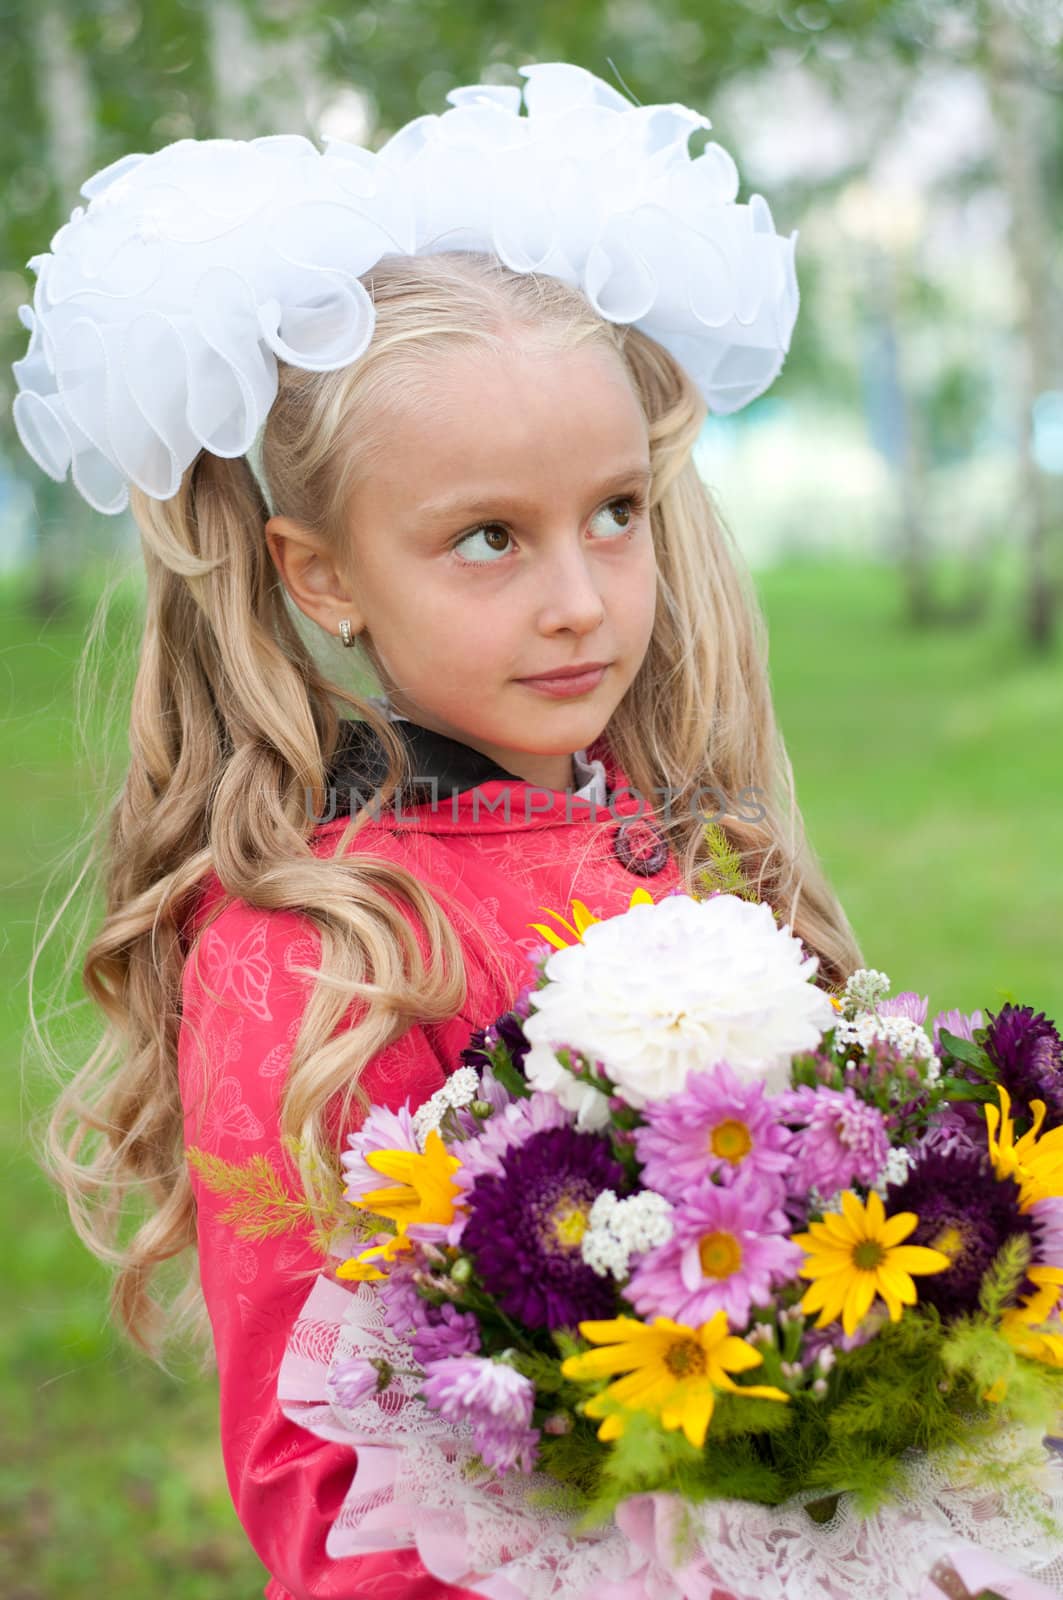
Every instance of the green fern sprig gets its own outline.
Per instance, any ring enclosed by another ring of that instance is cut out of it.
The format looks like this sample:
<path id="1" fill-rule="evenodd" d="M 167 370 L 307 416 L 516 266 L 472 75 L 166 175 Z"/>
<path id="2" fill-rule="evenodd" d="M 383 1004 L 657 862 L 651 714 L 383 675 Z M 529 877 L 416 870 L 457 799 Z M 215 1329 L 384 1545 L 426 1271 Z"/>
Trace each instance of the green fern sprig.
<path id="1" fill-rule="evenodd" d="M 211 1192 L 230 1199 L 230 1204 L 219 1214 L 218 1221 L 233 1228 L 239 1237 L 259 1241 L 308 1228 L 312 1229 L 319 1243 L 325 1243 L 346 1225 L 357 1224 L 358 1214 L 352 1206 L 352 1218 L 338 1218 L 334 1212 L 291 1194 L 267 1156 L 261 1153 L 254 1154 L 246 1163 L 232 1163 L 196 1146 L 185 1150 L 187 1160 Z"/>
<path id="2" fill-rule="evenodd" d="M 746 881 L 741 869 L 740 855 L 721 826 L 714 822 L 707 822 L 704 828 L 704 835 L 708 848 L 709 862 L 699 875 L 700 881 L 706 895 L 719 890 L 755 902 L 757 897 Z"/>

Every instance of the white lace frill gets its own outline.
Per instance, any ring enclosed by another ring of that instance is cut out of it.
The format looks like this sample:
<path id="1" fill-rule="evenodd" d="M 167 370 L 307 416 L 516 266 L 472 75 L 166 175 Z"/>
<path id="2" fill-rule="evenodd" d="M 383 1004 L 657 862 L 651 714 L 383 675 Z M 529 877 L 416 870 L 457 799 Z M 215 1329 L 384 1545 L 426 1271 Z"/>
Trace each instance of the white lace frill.
<path id="1" fill-rule="evenodd" d="M 610 1528 L 577 1537 L 561 1515 L 533 1504 L 534 1491 L 558 1487 L 549 1478 L 510 1473 L 503 1479 L 473 1470 L 471 1436 L 445 1423 L 417 1398 L 417 1377 L 397 1379 L 391 1391 L 345 1410 L 329 1397 L 328 1376 L 336 1361 L 382 1355 L 398 1367 L 415 1367 L 410 1351 L 387 1327 L 372 1285 L 347 1285 L 321 1276 L 312 1289 L 292 1334 L 280 1373 L 278 1393 L 285 1415 L 324 1438 L 354 1445 L 358 1458 L 350 1488 L 326 1540 L 332 1558 L 412 1546 L 432 1576 L 493 1600 L 757 1600 L 941 1600 L 942 1594 L 991 1587 L 1009 1600 L 1047 1600 L 1063 1594 L 1063 1537 L 1045 1531 L 1044 1516 L 1063 1520 L 1063 1472 L 1055 1455 L 1045 1450 L 1038 1504 L 965 1486 L 964 1462 L 956 1456 L 947 1468 L 916 1458 L 905 1494 L 868 1520 L 858 1517 L 843 1496 L 831 1521 L 817 1526 L 796 1500 L 775 1508 L 735 1501 L 713 1502 L 688 1512 L 674 1496 L 642 1495 L 624 1502 Z M 1002 1458 L 1031 1441 L 1002 1434 L 997 1445 Z M 933 1578 L 952 1573 L 945 1590 Z"/>
<path id="2" fill-rule="evenodd" d="M 515 271 L 549 274 L 582 289 L 601 316 L 640 327 L 681 361 L 715 413 L 735 412 L 768 388 L 782 367 L 799 307 L 794 255 L 797 234 L 777 236 L 768 204 L 759 194 L 739 205 L 736 163 L 716 142 L 691 160 L 688 139 L 710 121 L 682 104 L 634 105 L 607 83 L 575 64 L 541 63 L 523 67 L 524 86 L 472 85 L 450 90 L 447 112 L 414 118 L 376 152 L 333 139 L 322 152 L 302 136 L 178 141 L 150 155 L 131 154 L 96 174 L 81 188 L 86 200 L 30 265 L 37 275 L 33 306 L 19 312 L 31 336 L 27 355 L 16 364 L 15 422 L 23 445 L 44 471 L 59 481 L 71 470 L 76 489 L 100 512 L 119 513 L 133 483 L 158 500 L 170 499 L 200 448 L 224 458 L 250 449 L 277 393 L 277 358 L 316 372 L 344 367 L 365 352 L 372 333 L 375 307 L 360 279 L 385 255 L 473 250 L 493 253 Z"/>

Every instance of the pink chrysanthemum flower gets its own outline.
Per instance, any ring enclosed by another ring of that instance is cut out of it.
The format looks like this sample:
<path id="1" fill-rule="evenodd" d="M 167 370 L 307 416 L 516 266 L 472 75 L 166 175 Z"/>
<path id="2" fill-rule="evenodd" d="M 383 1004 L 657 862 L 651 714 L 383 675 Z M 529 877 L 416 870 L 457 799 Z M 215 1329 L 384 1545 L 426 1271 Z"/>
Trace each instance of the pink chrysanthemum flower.
<path id="1" fill-rule="evenodd" d="M 935 1051 L 940 1053 L 940 1032 L 942 1028 L 961 1038 L 973 1042 L 973 1031 L 983 1026 L 982 1011 L 976 1010 L 968 1015 L 957 1009 L 952 1009 L 937 1013 L 933 1022 L 933 1043 Z"/>
<path id="2" fill-rule="evenodd" d="M 327 1383 L 339 1405 L 352 1410 L 379 1389 L 379 1372 L 367 1359 L 349 1358 L 338 1363 L 331 1373 Z"/>
<path id="3" fill-rule="evenodd" d="M 369 1166 L 364 1159 L 367 1154 L 396 1149 L 420 1153 L 420 1146 L 414 1128 L 408 1101 L 396 1113 L 383 1106 L 372 1106 L 360 1128 L 347 1135 L 348 1149 L 342 1152 L 340 1158 L 347 1182 L 343 1198 L 357 1206 L 365 1193 L 379 1188 L 387 1181 L 380 1173 Z"/>
<path id="4" fill-rule="evenodd" d="M 877 1001 L 877 1011 L 880 1016 L 897 1016 L 904 1017 L 921 1026 L 925 1023 L 928 1011 L 928 996 L 920 996 L 914 991 L 904 991 L 893 997 Z"/>
<path id="5" fill-rule="evenodd" d="M 803 1259 L 802 1251 L 788 1237 L 790 1223 L 777 1202 L 777 1189 L 745 1169 L 727 1187 L 705 1179 L 673 1212 L 674 1233 L 669 1241 L 647 1253 L 637 1265 L 624 1294 L 644 1317 L 661 1315 L 688 1326 L 698 1327 L 722 1309 L 733 1330 L 742 1330 L 749 1321 L 751 1307 L 770 1303 L 774 1286 L 794 1276 Z"/>
<path id="6" fill-rule="evenodd" d="M 840 1091 L 824 1087 L 813 1088 L 805 1086 L 779 1095 L 780 1110 L 789 1122 L 803 1124 L 794 1137 L 790 1182 L 793 1193 L 805 1194 L 814 1187 L 822 1196 L 829 1196 L 856 1183 L 871 1185 L 879 1179 L 889 1152 L 889 1138 L 884 1118 L 877 1108 L 860 1099 L 850 1087 Z"/>
<path id="7" fill-rule="evenodd" d="M 426 1404 L 449 1421 L 470 1423 L 476 1448 L 486 1464 L 502 1474 L 516 1467 L 527 1474 L 533 1470 L 540 1431 L 530 1426 L 535 1396 L 534 1384 L 504 1363 L 470 1355 L 437 1360 L 427 1366 L 423 1394 Z"/>
<path id="8" fill-rule="evenodd" d="M 679 1203 L 691 1189 L 709 1175 L 728 1186 L 740 1172 L 750 1171 L 779 1188 L 778 1180 L 790 1165 L 788 1130 L 780 1123 L 775 1102 L 765 1092 L 764 1083 L 741 1081 L 726 1062 L 720 1062 L 710 1071 L 689 1074 L 683 1091 L 667 1100 L 648 1105 L 643 1112 L 647 1122 L 635 1132 L 635 1153 L 643 1165 L 642 1184 Z"/>

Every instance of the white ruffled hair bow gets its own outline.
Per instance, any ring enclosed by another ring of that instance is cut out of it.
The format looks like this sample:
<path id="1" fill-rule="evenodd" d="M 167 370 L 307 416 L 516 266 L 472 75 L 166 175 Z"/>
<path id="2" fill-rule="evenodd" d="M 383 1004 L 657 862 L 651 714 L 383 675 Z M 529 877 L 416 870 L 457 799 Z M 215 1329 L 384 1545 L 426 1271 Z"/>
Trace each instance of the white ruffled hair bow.
<path id="1" fill-rule="evenodd" d="M 368 347 L 376 313 L 360 278 L 383 256 L 467 250 L 492 252 L 516 272 L 548 273 L 580 289 L 603 318 L 635 325 L 677 357 L 716 414 L 736 412 L 771 386 L 787 353 L 800 301 L 793 259 L 798 234 L 776 235 L 768 203 L 758 194 L 737 205 L 738 174 L 731 156 L 715 142 L 691 160 L 689 135 L 710 120 L 680 103 L 638 106 L 576 64 L 542 63 L 522 67 L 523 87 L 479 84 L 450 90 L 448 112 L 412 119 L 377 152 L 330 139 L 323 152 L 301 136 L 175 142 L 151 155 L 131 154 L 97 173 L 81 189 L 86 199 L 30 266 L 37 274 L 33 306 L 19 310 L 32 338 L 16 373 L 15 424 L 24 447 L 45 472 L 60 482 L 68 474 L 93 508 L 112 515 L 126 508 L 130 483 L 157 500 L 169 499 L 201 448 L 223 458 L 242 455 L 252 446 L 277 393 L 277 357 L 308 370 L 334 370 L 355 361 Z"/>

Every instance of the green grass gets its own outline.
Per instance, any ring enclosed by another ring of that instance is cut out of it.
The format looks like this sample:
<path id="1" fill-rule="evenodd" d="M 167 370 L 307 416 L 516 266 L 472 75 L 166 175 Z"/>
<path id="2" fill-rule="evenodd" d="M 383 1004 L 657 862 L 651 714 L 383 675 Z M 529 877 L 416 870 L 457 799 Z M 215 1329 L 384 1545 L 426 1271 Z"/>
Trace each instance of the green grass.
<path id="1" fill-rule="evenodd" d="M 803 566 L 763 573 L 759 586 L 770 624 L 772 687 L 808 834 L 850 919 L 868 964 L 889 973 L 895 993 L 910 987 L 929 996 L 931 1008 L 995 1009 L 1009 996 L 1063 1017 L 1060 921 L 1063 902 L 1063 651 L 1038 661 L 1027 653 L 1017 632 L 1014 580 L 1000 574 L 1001 597 L 984 624 L 913 633 L 903 621 L 894 578 L 884 569 Z"/>
<path id="2" fill-rule="evenodd" d="M 0 1113 L 5 1291 L 0 1297 L 0 1370 L 4 1375 L 0 1459 L 0 1591 L 9 1600 L 59 1600 L 71 1596 L 117 1600 L 254 1600 L 267 1578 L 236 1520 L 220 1463 L 216 1384 L 197 1375 L 191 1361 L 170 1378 L 123 1342 L 107 1323 L 108 1272 L 89 1255 L 71 1229 L 63 1204 L 28 1158 L 29 1121 L 51 1098 L 25 1035 L 28 970 L 46 880 L 83 831 L 86 814 L 105 799 L 100 770 L 106 750 L 122 751 L 121 730 L 108 738 L 99 706 L 89 721 L 99 760 L 79 761 L 73 727 L 73 672 L 93 607 L 89 584 L 73 613 L 42 625 L 19 609 L 19 583 L 8 580 L 0 594 L 0 750 L 0 860 L 4 915 L 0 937 L 0 1026 L 5 1062 Z M 116 610 L 104 647 L 108 668 L 104 680 L 119 706 L 131 680 L 134 617 L 128 602 Z M 74 1061 L 82 1060 L 93 1018 L 85 1002 L 55 1028 Z M 35 979 L 36 1005 L 42 1007 L 55 983 L 60 951 L 53 947 Z M 48 893 L 47 911 L 54 912 L 71 879 L 62 874 Z"/>
<path id="3" fill-rule="evenodd" d="M 105 796 L 102 758 L 124 746 L 121 721 L 108 735 L 98 706 L 90 722 L 100 761 L 80 761 L 72 731 L 72 674 L 92 605 L 88 579 L 74 613 L 42 626 L 21 611 L 17 583 L 0 590 L 2 743 L 0 829 L 4 916 L 0 938 L 0 1027 L 6 1048 L 0 1116 L 6 1291 L 0 1298 L 0 1369 L 7 1377 L 0 1413 L 10 1435 L 0 1457 L 0 1560 L 0 1592 L 14 1600 L 107 1596 L 109 1600 L 240 1600 L 260 1594 L 264 1576 L 234 1517 L 219 1460 L 215 1386 L 190 1374 L 170 1379 L 124 1345 L 106 1325 L 107 1275 L 77 1241 L 56 1198 L 27 1156 L 27 1125 L 51 1095 L 25 1045 L 27 969 L 45 881 Z M 762 574 L 758 581 L 770 623 L 772 680 L 807 830 L 861 941 L 866 960 L 941 1006 L 996 1006 L 1008 994 L 1063 1015 L 1059 922 L 1063 902 L 1063 717 L 1063 661 L 1033 662 L 1017 643 L 1007 576 L 993 616 L 982 626 L 912 635 L 900 620 L 896 579 L 888 570 L 805 564 Z M 124 602 L 104 643 L 115 706 L 123 713 L 136 634 L 135 613 Z M 84 1002 L 60 1028 L 74 1062 L 93 1019 Z M 54 949 L 38 974 L 39 1005 L 55 978 Z M 51 911 L 65 882 L 62 874 L 47 897 Z"/>

